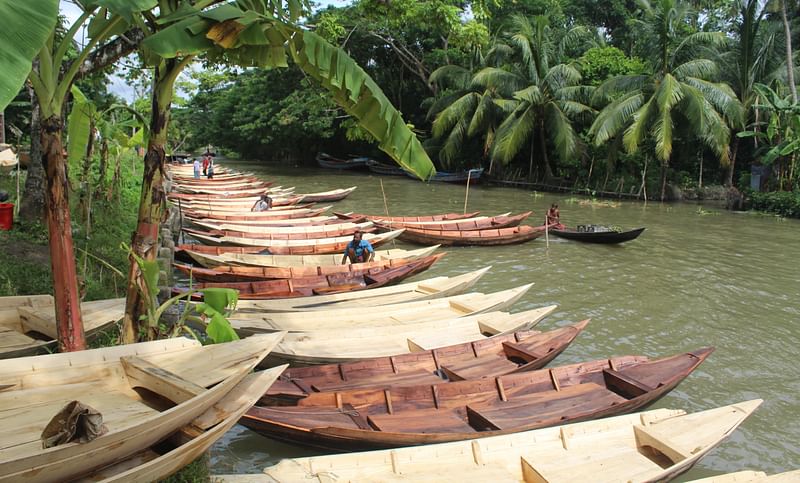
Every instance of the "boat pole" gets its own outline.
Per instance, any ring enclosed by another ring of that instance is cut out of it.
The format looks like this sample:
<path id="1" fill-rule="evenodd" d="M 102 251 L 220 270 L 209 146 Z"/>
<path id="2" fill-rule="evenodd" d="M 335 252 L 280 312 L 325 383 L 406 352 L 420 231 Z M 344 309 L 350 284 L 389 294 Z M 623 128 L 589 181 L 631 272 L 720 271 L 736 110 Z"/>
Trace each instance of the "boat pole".
<path id="1" fill-rule="evenodd" d="M 548 219 L 546 215 L 545 220 L 545 232 L 546 244 L 546 248 L 549 249 L 549 228 Z"/>
<path id="2" fill-rule="evenodd" d="M 386 217 L 390 227 L 391 227 L 391 220 L 387 219 L 389 218 L 389 214 L 387 200 L 384 189 L 383 185 L 382 178 L 379 178 L 382 194 L 385 210 Z M 395 241 L 393 238 L 392 243 L 392 247 L 396 247 Z"/>
<path id="3" fill-rule="evenodd" d="M 466 214 L 467 208 L 468 199 L 470 183 L 471 175 L 471 170 L 472 169 L 468 170 L 468 175 L 466 189 L 465 200 L 463 213 Z"/>

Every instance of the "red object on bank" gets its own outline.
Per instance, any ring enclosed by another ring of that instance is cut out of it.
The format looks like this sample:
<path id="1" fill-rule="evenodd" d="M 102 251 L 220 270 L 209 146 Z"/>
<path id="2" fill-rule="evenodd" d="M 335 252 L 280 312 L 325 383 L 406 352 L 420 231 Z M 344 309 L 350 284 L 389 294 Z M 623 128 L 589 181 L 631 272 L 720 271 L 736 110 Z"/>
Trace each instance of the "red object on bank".
<path id="1" fill-rule="evenodd" d="M 10 203 L 0 203 L 0 230 L 11 230 L 13 225 L 13 211 L 14 205 Z"/>

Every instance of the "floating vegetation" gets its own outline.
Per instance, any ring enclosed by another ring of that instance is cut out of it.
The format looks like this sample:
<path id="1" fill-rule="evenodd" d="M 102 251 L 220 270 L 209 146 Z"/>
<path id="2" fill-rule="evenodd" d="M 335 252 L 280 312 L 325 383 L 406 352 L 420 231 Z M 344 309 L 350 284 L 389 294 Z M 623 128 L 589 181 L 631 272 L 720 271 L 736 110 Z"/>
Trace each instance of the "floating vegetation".
<path id="1" fill-rule="evenodd" d="M 703 209 L 702 207 L 698 207 L 697 214 L 702 216 L 713 215 L 719 215 L 719 211 L 707 210 Z"/>

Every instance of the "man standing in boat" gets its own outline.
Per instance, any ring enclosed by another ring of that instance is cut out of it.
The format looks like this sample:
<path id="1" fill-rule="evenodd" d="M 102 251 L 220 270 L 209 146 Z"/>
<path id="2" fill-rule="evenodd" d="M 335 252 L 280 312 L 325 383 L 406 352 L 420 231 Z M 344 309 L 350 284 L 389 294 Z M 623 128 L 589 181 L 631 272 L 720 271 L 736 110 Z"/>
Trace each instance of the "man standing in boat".
<path id="1" fill-rule="evenodd" d="M 374 258 L 374 250 L 370 242 L 362 239 L 363 237 L 363 232 L 357 230 L 354 234 L 353 238 L 346 247 L 341 263 L 346 264 L 349 258 L 350 263 L 360 263 L 372 261 Z"/>
<path id="2" fill-rule="evenodd" d="M 193 170 L 194 178 L 196 179 L 200 179 L 200 168 L 201 166 L 199 161 L 197 158 L 193 158 Z"/>
<path id="3" fill-rule="evenodd" d="M 270 210 L 272 207 L 272 200 L 267 194 L 263 194 L 257 202 L 254 205 L 251 209 L 252 212 L 261 212 Z"/>

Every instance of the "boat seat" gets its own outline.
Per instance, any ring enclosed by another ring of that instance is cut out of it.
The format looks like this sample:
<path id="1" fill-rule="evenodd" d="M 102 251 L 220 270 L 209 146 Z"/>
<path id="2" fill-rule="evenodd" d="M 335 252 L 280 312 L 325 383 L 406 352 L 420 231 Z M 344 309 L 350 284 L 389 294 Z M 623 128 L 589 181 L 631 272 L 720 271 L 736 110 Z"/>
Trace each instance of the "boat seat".
<path id="1" fill-rule="evenodd" d="M 422 410 L 406 411 L 398 414 L 390 414 L 372 415 L 368 417 L 369 424 L 378 431 L 409 433 L 474 433 L 475 431 L 465 420 L 453 411 L 433 409 L 426 409 Z"/>
<path id="2" fill-rule="evenodd" d="M 470 359 L 462 362 L 444 365 L 440 366 L 442 370 L 450 381 L 455 381 L 502 375 L 513 371 L 519 366 L 505 357 L 492 354 L 484 356 Z"/>
<path id="3" fill-rule="evenodd" d="M 603 372 L 604 381 L 609 390 L 629 399 L 645 394 L 655 389 L 631 377 L 612 369 L 604 369 Z"/>
<path id="4" fill-rule="evenodd" d="M 558 391 L 550 391 L 514 397 L 509 401 L 478 405 L 467 405 L 468 421 L 478 430 L 528 428 L 554 424 L 565 420 L 589 416 L 599 410 L 606 409 L 610 406 L 627 402 L 627 399 L 595 383 L 586 383 L 563 387 Z"/>
<path id="5" fill-rule="evenodd" d="M 462 312 L 464 314 L 470 314 L 475 313 L 476 309 L 465 303 L 451 300 L 449 304 L 452 309 Z"/>
<path id="6" fill-rule="evenodd" d="M 0 353 L 13 351 L 21 349 L 38 347 L 36 346 L 47 344 L 47 341 L 43 341 L 32 338 L 15 330 L 8 329 L 4 327 L 0 327 Z"/>
<path id="7" fill-rule="evenodd" d="M 177 404 L 184 402 L 206 391 L 204 387 L 187 380 L 182 377 L 139 357 L 133 356 L 119 358 L 127 377 L 132 387 L 142 387 L 162 396 Z"/>
<path id="8" fill-rule="evenodd" d="M 330 381 L 316 382 L 311 385 L 312 389 L 319 392 L 330 391 L 338 391 L 368 386 L 378 386 L 385 387 L 408 385 L 421 385 L 442 383 L 443 379 L 430 372 L 422 369 L 412 371 L 404 372 L 398 374 L 392 373 L 388 373 L 364 378 L 360 378 L 352 381 Z"/>
<path id="9" fill-rule="evenodd" d="M 637 425 L 633 427 L 637 446 L 640 450 L 644 448 L 651 448 L 669 459 L 673 465 L 693 456 L 692 448 L 682 448 L 681 445 L 660 434 L 657 428 L 650 426 L 646 427 Z"/>
<path id="10" fill-rule="evenodd" d="M 504 351 L 508 357 L 517 357 L 526 361 L 527 362 L 543 358 L 547 353 L 543 354 L 537 351 L 532 347 L 527 347 L 523 344 L 520 343 L 504 342 L 502 343 Z"/>

